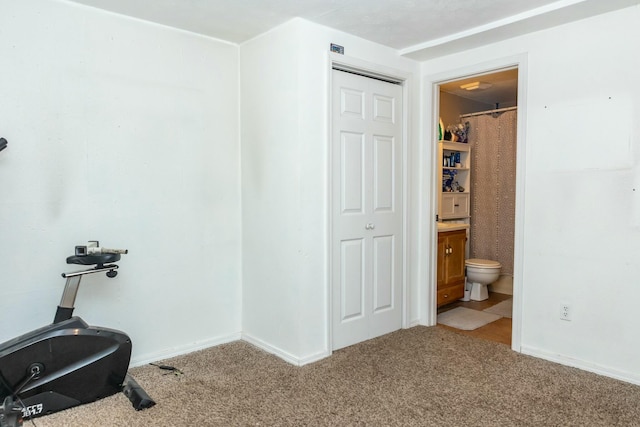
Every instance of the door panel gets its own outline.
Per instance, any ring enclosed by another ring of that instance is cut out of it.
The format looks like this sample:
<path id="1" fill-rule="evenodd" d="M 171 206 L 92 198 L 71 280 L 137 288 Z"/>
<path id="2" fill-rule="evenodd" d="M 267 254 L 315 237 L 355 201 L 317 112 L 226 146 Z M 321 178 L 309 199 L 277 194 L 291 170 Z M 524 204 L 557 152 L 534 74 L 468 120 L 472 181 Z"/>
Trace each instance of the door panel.
<path id="1" fill-rule="evenodd" d="M 348 88 L 345 87 L 340 93 L 340 100 L 341 104 L 340 113 L 342 117 L 352 117 L 358 119 L 364 120 L 365 108 L 365 99 L 364 92 L 360 90 Z"/>
<path id="2" fill-rule="evenodd" d="M 394 179 L 395 150 L 393 137 L 381 136 L 373 136 L 374 142 L 374 161 L 373 165 L 374 169 L 374 209 L 376 212 L 389 211 L 393 210 L 395 184 Z"/>
<path id="3" fill-rule="evenodd" d="M 341 306 L 341 320 L 346 321 L 362 317 L 364 313 L 364 247 L 362 238 L 354 240 L 348 240 L 341 242 L 341 264 L 345 267 L 342 269 L 341 282 L 342 303 Z"/>
<path id="4" fill-rule="evenodd" d="M 342 185 L 341 191 L 342 197 L 342 214 L 364 213 L 364 134 L 347 132 L 342 132 L 340 136 L 341 142 L 341 177 L 340 181 Z"/>
<path id="5" fill-rule="evenodd" d="M 331 184 L 332 188 L 332 228 L 331 232 L 332 258 L 332 320 L 333 350 L 400 329 L 402 322 L 402 134 L 402 86 L 334 70 L 333 79 Z"/>
<path id="6" fill-rule="evenodd" d="M 393 291 L 395 287 L 394 282 L 393 270 L 394 266 L 392 261 L 394 258 L 393 253 L 394 247 L 393 240 L 394 236 L 381 236 L 373 238 L 374 246 L 374 276 L 373 280 L 374 294 L 373 308 L 374 312 L 380 312 L 381 310 L 392 309 L 394 305 L 393 299 L 394 295 Z"/>
<path id="7" fill-rule="evenodd" d="M 385 96 L 377 94 L 373 94 L 373 120 L 382 122 L 393 123 L 396 118 L 394 109 L 395 103 L 395 98 Z"/>

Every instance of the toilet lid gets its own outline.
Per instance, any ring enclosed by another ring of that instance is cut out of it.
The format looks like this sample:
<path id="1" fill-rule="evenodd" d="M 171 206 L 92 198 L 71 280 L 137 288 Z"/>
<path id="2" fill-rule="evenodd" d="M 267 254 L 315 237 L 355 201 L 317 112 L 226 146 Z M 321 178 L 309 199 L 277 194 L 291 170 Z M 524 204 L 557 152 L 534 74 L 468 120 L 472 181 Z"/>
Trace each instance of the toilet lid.
<path id="1" fill-rule="evenodd" d="M 466 266 L 471 266 L 489 268 L 497 268 L 502 267 L 500 263 L 496 261 L 483 259 L 472 258 L 465 261 Z"/>

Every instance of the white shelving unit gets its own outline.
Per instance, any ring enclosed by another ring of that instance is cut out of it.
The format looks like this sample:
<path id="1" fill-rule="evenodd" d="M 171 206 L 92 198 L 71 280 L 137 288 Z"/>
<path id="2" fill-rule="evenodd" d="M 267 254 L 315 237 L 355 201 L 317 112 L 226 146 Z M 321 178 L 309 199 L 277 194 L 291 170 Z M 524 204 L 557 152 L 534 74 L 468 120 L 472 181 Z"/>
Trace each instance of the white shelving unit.
<path id="1" fill-rule="evenodd" d="M 439 221 L 460 220 L 464 220 L 468 221 L 470 217 L 470 194 L 471 188 L 470 172 L 471 152 L 469 144 L 456 142 L 444 141 L 439 141 L 439 157 L 440 173 L 438 174 L 439 184 L 438 188 L 440 188 L 438 204 L 438 215 Z"/>

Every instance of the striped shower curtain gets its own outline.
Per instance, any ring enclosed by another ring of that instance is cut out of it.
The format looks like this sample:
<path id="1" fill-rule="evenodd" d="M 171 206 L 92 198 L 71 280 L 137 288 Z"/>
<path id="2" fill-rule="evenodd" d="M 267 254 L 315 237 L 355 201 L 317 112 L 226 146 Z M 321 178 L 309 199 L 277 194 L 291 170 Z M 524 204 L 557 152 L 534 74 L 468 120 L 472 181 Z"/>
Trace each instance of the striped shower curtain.
<path id="1" fill-rule="evenodd" d="M 470 123 L 469 140 L 472 149 L 471 172 L 471 224 L 469 249 L 471 258 L 478 258 L 496 260 L 502 264 L 501 274 L 513 275 L 515 212 L 517 109 L 504 112 L 474 116 L 461 119 Z"/>

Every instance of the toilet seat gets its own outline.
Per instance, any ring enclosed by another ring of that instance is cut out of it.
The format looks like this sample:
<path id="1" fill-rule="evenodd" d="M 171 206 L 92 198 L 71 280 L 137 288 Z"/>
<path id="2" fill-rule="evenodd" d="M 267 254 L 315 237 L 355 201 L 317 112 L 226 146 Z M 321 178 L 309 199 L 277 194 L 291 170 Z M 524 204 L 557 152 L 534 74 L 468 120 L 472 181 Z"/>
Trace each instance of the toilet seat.
<path id="1" fill-rule="evenodd" d="M 473 258 L 465 261 L 465 265 L 469 267 L 486 268 L 501 268 L 501 264 L 499 262 L 491 260 Z"/>

